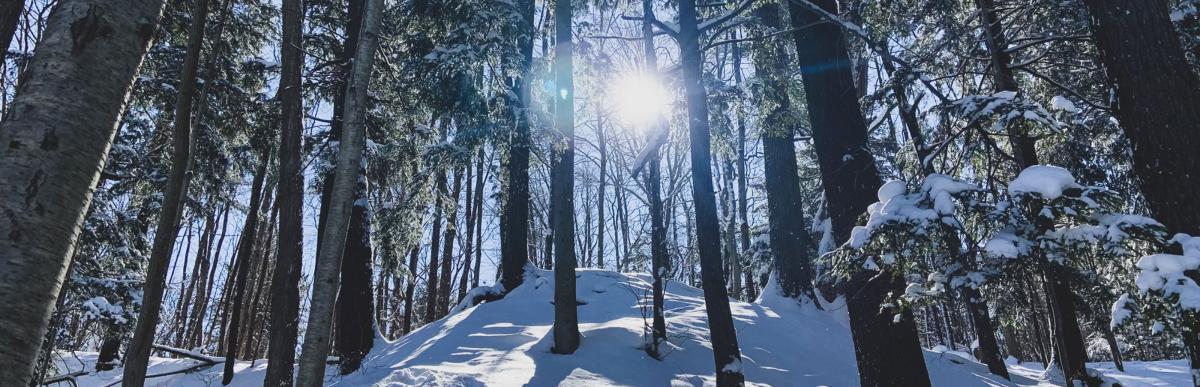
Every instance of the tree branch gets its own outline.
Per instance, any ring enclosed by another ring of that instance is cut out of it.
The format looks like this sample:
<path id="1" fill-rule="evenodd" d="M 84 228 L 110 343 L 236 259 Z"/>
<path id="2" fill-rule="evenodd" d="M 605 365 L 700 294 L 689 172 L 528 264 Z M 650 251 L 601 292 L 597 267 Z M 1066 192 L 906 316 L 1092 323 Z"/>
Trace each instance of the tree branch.
<path id="1" fill-rule="evenodd" d="M 744 0 L 731 10 L 706 21 L 699 23 L 697 27 L 699 32 L 703 32 L 720 25 L 725 22 L 739 15 L 748 9 L 754 4 L 755 0 Z"/>

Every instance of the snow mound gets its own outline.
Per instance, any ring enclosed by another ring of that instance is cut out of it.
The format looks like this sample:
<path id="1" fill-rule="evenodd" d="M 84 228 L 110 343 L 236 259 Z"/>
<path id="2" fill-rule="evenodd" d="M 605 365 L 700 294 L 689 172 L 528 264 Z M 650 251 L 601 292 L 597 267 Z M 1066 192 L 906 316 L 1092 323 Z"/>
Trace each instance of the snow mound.
<path id="1" fill-rule="evenodd" d="M 1009 185 L 1008 190 L 1013 194 L 1031 193 L 1038 194 L 1044 199 L 1052 200 L 1061 196 L 1066 189 L 1073 188 L 1081 188 L 1069 171 L 1060 167 L 1048 165 L 1034 165 L 1023 170 Z"/>
<path id="2" fill-rule="evenodd" d="M 713 386 L 715 363 L 707 341 L 708 332 L 701 290 L 670 281 L 665 288 L 665 307 L 669 341 L 661 348 L 662 360 L 651 358 L 643 351 L 644 335 L 649 325 L 651 279 L 648 274 L 624 274 L 595 270 L 580 270 L 577 276 L 577 298 L 588 303 L 579 307 L 580 329 L 584 340 L 574 355 L 550 354 L 553 313 L 553 272 L 530 269 L 525 282 L 499 301 L 471 306 L 419 329 L 392 343 L 380 339 L 358 372 L 339 377 L 333 365 L 327 371 L 326 386 Z M 776 295 L 772 282 L 755 303 L 730 301 L 742 355 L 741 364 L 724 364 L 744 371 L 748 386 L 859 386 L 856 363 L 844 305 L 838 303 L 821 305 L 824 310 Z M 1055 384 L 1039 379 L 1031 364 L 1009 366 L 1015 372 L 1011 382 L 989 374 L 985 366 L 974 361 L 969 354 L 940 348 L 924 355 L 934 386 L 1026 386 Z M 194 387 L 220 385 L 220 366 L 148 380 L 147 386 Z M 265 362 L 238 362 L 232 386 L 260 386 L 265 372 Z M 197 365 L 197 360 L 152 358 L 150 374 L 168 372 Z M 121 369 L 78 377 L 78 386 L 103 386 L 120 379 Z M 93 367 L 95 353 L 74 357 L 68 353 L 59 367 L 69 372 Z M 1130 378 L 1128 386 L 1152 385 L 1158 378 L 1151 375 L 1144 379 Z M 1172 368 L 1187 369 L 1183 363 Z"/>
<path id="3" fill-rule="evenodd" d="M 588 303 L 578 307 L 582 345 L 574 355 L 551 354 L 553 311 L 553 272 L 532 270 L 524 283 L 502 300 L 474 306 L 424 327 L 395 342 L 380 344 L 365 361 L 361 371 L 344 377 L 334 377 L 329 384 L 340 386 L 376 385 L 381 386 L 433 385 L 446 386 L 698 386 L 714 384 L 714 361 L 708 343 L 708 327 L 701 290 L 675 282 L 668 282 L 664 293 L 669 342 L 661 348 L 662 360 L 651 358 L 642 350 L 649 319 L 651 280 L 649 274 L 624 274 L 595 270 L 580 270 L 577 276 L 577 298 Z M 825 385 L 858 386 L 857 369 L 844 306 L 825 304 L 825 311 L 778 296 L 764 296 L 754 303 L 731 301 L 743 361 L 735 366 L 743 371 L 749 386 Z M 925 357 L 936 386 L 1013 385 L 989 374 L 984 365 L 956 356 L 927 352 Z M 1033 385 L 1038 382 L 1018 377 L 1018 383 Z"/>

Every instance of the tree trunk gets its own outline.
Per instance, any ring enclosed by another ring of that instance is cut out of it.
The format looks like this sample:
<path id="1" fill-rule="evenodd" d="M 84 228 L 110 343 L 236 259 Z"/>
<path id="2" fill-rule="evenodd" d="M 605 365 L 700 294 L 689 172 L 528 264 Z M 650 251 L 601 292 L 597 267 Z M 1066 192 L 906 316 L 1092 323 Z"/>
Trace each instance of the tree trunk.
<path id="1" fill-rule="evenodd" d="M 732 159 L 724 156 L 723 187 L 722 214 L 725 220 L 724 245 L 725 258 L 729 268 L 728 273 L 729 277 L 731 297 L 738 300 L 742 299 L 741 267 L 737 249 L 736 235 L 736 198 L 734 192 L 734 163 Z"/>
<path id="2" fill-rule="evenodd" d="M 754 267 L 753 262 L 750 258 L 751 253 L 751 240 L 748 207 L 748 168 L 747 163 L 748 157 L 746 147 L 747 136 L 744 113 L 738 112 L 736 120 L 737 138 L 737 156 L 738 180 L 737 178 L 739 228 L 741 251 L 738 258 L 747 264 L 744 270 L 745 277 L 746 299 L 753 302 L 757 297 L 757 286 L 754 280 Z M 742 55 L 740 44 L 733 42 L 731 51 L 735 84 L 739 86 L 743 85 L 743 77 L 741 69 Z"/>
<path id="3" fill-rule="evenodd" d="M 235 258 L 234 273 L 231 278 L 227 277 L 226 281 L 232 284 L 229 291 L 233 293 L 229 300 L 229 306 L 226 312 L 225 331 L 223 339 L 226 361 L 224 365 L 222 384 L 227 385 L 232 381 L 234 364 L 237 357 L 241 322 L 241 311 L 247 285 L 256 239 L 260 214 L 262 210 L 262 201 L 263 187 L 266 176 L 266 167 L 270 162 L 271 158 L 269 149 L 262 157 L 253 178 L 250 201 Z"/>
<path id="4" fill-rule="evenodd" d="M 427 269 L 425 289 L 426 293 L 424 317 L 427 323 L 437 319 L 438 286 L 439 282 L 439 262 L 441 245 L 443 216 L 443 200 L 448 194 L 445 170 L 440 170 L 437 175 L 436 192 L 434 202 L 434 216 L 430 238 L 429 254 L 427 260 Z"/>
<path id="5" fill-rule="evenodd" d="M 688 110 L 688 122 L 690 142 L 690 157 L 692 172 L 692 189 L 695 208 L 697 249 L 699 253 L 705 303 L 713 351 L 717 386 L 743 386 L 744 378 L 741 369 L 741 358 L 722 270 L 720 237 L 711 166 L 711 146 L 707 94 L 702 82 L 703 54 L 700 49 L 695 0 L 680 0 L 679 5 L 679 39 L 683 82 Z"/>
<path id="6" fill-rule="evenodd" d="M 599 154 L 599 177 L 596 208 L 597 210 L 597 229 L 596 233 L 597 241 L 597 251 L 596 255 L 597 265 L 600 269 L 604 269 L 605 249 L 605 231 L 606 227 L 605 218 L 605 199 L 607 188 L 607 179 L 608 159 L 607 140 L 602 125 L 597 125 L 597 131 Z"/>
<path id="7" fill-rule="evenodd" d="M 813 135 L 835 241 L 846 241 L 858 218 L 876 198 L 876 190 L 881 184 L 873 157 L 867 147 L 867 127 L 857 100 L 844 35 L 839 27 L 831 23 L 813 24 L 822 21 L 819 15 L 794 3 L 789 3 L 789 11 L 793 28 L 798 28 L 793 34 L 804 84 Z M 880 306 L 890 292 L 902 292 L 905 282 L 900 278 L 884 275 L 871 280 L 872 273 L 863 271 L 850 280 L 849 288 L 855 290 L 847 300 L 861 385 L 882 385 L 930 386 L 930 382 L 911 312 L 905 312 L 898 323 L 894 323 L 892 313 L 881 313 Z M 818 0 L 813 2 L 827 11 L 837 13 L 836 4 L 833 0 Z"/>
<path id="8" fill-rule="evenodd" d="M 453 260 L 454 242 L 457 236 L 458 208 L 459 199 L 462 189 L 462 168 L 455 168 L 451 194 L 447 203 L 449 204 L 447 218 L 445 226 L 440 260 L 441 268 L 441 276 L 437 284 L 436 318 L 441 318 L 447 314 L 453 276 Z"/>
<path id="9" fill-rule="evenodd" d="M 457 286 L 458 290 L 456 300 L 461 301 L 466 297 L 467 291 L 467 284 L 469 283 L 471 270 L 471 256 L 475 247 L 473 244 L 474 240 L 476 221 L 475 207 L 474 203 L 475 197 L 475 183 L 473 179 L 476 173 L 482 174 L 482 170 L 477 170 L 473 168 L 469 159 L 466 166 L 467 173 L 465 181 L 466 183 L 464 205 L 466 212 L 466 231 L 462 239 L 463 244 L 463 248 L 460 254 L 462 257 L 462 268 Z"/>
<path id="10" fill-rule="evenodd" d="M 170 256 L 175 244 L 190 182 L 193 159 L 192 148 L 194 137 L 192 130 L 192 111 L 197 82 L 197 74 L 208 13 L 208 0 L 197 0 L 193 9 L 186 54 L 181 69 L 178 96 L 175 108 L 172 163 L 170 175 L 167 181 L 155 234 L 143 289 L 143 301 L 134 335 L 127 349 L 123 379 L 125 386 L 139 387 L 144 384 L 147 366 L 160 314 L 163 295 L 167 280 L 166 275 L 170 265 Z"/>
<path id="11" fill-rule="evenodd" d="M 416 287 L 416 276 L 417 266 L 419 262 L 420 248 L 416 246 L 411 248 L 409 255 L 409 266 L 408 264 L 409 277 L 406 281 L 404 300 L 403 328 L 402 333 L 407 334 L 411 331 L 414 314 L 414 298 Z"/>
<path id="12" fill-rule="evenodd" d="M 0 61 L 5 60 L 8 49 L 11 45 L 12 41 L 20 22 L 25 2 L 25 0 L 0 0 Z"/>
<path id="13" fill-rule="evenodd" d="M 791 73 L 787 50 L 784 45 L 773 40 L 760 40 L 755 42 L 754 52 L 755 70 L 765 85 L 762 98 L 767 105 L 774 107 L 761 121 L 765 124 L 760 129 L 763 146 L 764 170 L 768 207 L 769 236 L 775 276 L 781 296 L 793 298 L 806 297 L 817 305 L 812 285 L 814 273 L 812 261 L 816 256 L 816 250 L 806 229 L 804 209 L 800 188 L 795 146 L 793 140 L 796 130 L 790 117 L 796 116 L 791 110 L 788 88 Z M 779 4 L 769 1 L 760 6 L 755 13 L 760 22 L 771 31 L 783 30 Z"/>
<path id="14" fill-rule="evenodd" d="M 551 198 L 552 202 L 555 273 L 553 340 L 552 352 L 560 354 L 573 354 L 579 345 L 580 338 L 576 300 L 576 279 L 575 274 L 576 262 L 574 242 L 574 116 L 573 57 L 574 48 L 572 24 L 573 13 L 571 0 L 555 0 L 554 6 L 556 41 L 553 67 L 556 81 L 555 101 L 555 127 L 558 135 L 554 155 L 557 159 L 553 166 Z"/>
<path id="15" fill-rule="evenodd" d="M 199 345 L 204 337 L 202 334 L 204 331 L 203 326 L 208 309 L 210 300 L 215 295 L 214 288 L 216 282 L 217 271 L 220 265 L 220 256 L 224 244 L 229 218 L 229 206 L 227 203 L 222 212 L 222 224 L 216 246 L 212 255 L 212 262 L 204 292 L 206 296 L 199 301 L 195 306 L 196 310 L 193 314 L 193 319 L 188 348 Z M 218 326 L 217 321 L 218 316 L 214 315 L 213 321 L 210 324 L 210 332 L 213 327 Z M 229 282 L 227 278 L 225 282 Z"/>
<path id="16" fill-rule="evenodd" d="M 533 43 L 532 37 L 535 33 L 534 20 L 534 0 L 518 0 L 517 11 L 521 16 L 519 29 L 528 33 L 518 38 L 518 45 L 521 55 L 517 66 L 520 70 L 520 74 L 511 80 L 512 94 L 516 96 L 515 105 L 512 110 L 514 125 L 511 137 L 507 170 L 507 190 L 504 203 L 501 248 L 501 286 L 506 293 L 514 289 L 523 282 L 525 268 L 529 261 L 529 191 L 530 127 L 529 108 L 531 104 L 530 85 Z"/>
<path id="17" fill-rule="evenodd" d="M 663 204 L 661 193 L 660 147 L 651 144 L 652 148 L 647 158 L 646 175 L 646 185 L 651 223 L 651 245 L 652 307 L 651 341 L 647 351 L 653 357 L 661 359 L 660 344 L 666 340 L 667 331 L 664 312 L 664 289 L 670 263 L 667 250 L 666 233 L 663 216 Z M 653 34 L 654 8 L 654 0 L 642 0 L 643 21 L 641 26 L 643 49 L 646 71 L 658 74 L 657 55 Z M 665 132 L 669 130 L 667 123 L 660 119 L 654 123 L 656 132 Z M 603 220 L 600 224 L 603 230 Z"/>
<path id="18" fill-rule="evenodd" d="M 283 22 L 281 52 L 282 57 L 280 86 L 277 93 L 281 108 L 280 149 L 279 155 L 277 200 L 279 211 L 278 241 L 276 266 L 272 277 L 269 344 L 267 370 L 264 379 L 264 386 L 291 386 L 293 382 L 293 366 L 295 359 L 295 345 L 298 333 L 300 298 L 299 283 L 302 269 L 304 177 L 302 165 L 303 160 L 302 145 L 304 136 L 301 79 L 304 56 L 302 44 L 303 8 L 301 0 L 282 0 Z"/>
<path id="19" fill-rule="evenodd" d="M 359 169 L 356 185 L 356 194 L 343 255 L 341 270 L 342 279 L 336 301 L 336 324 L 335 351 L 342 358 L 338 368 L 343 376 L 357 370 L 362 360 L 374 345 L 375 331 L 372 279 L 373 274 L 372 261 L 373 254 L 370 242 L 370 221 L 368 204 L 369 184 L 364 171 Z"/>
<path id="20" fill-rule="evenodd" d="M 484 188 L 485 180 L 484 175 L 485 171 L 484 166 L 484 160 L 485 154 L 481 146 L 478 157 L 475 191 L 475 208 L 474 213 L 476 218 L 475 239 L 474 264 L 471 288 L 479 287 L 481 264 L 481 260 L 483 247 L 482 242 Z"/>
<path id="21" fill-rule="evenodd" d="M 99 350 L 95 367 L 95 371 L 110 371 L 120 364 L 117 360 L 119 357 L 119 352 L 121 344 L 121 332 L 120 328 L 113 324 L 104 324 L 106 325 Z"/>
<path id="22" fill-rule="evenodd" d="M 1110 349 L 1111 357 L 1116 369 L 1121 372 L 1125 372 L 1125 368 L 1123 364 L 1123 359 L 1120 347 L 1117 339 L 1112 329 L 1102 324 L 1101 328 L 1105 337 L 1105 339 Z"/>
<path id="23" fill-rule="evenodd" d="M 1005 346 L 1009 356 L 1013 357 L 1017 362 L 1018 364 L 1028 359 L 1024 353 L 1021 346 L 1017 330 L 1009 326 L 1004 326 L 1001 328 L 1004 335 Z"/>
<path id="24" fill-rule="evenodd" d="M 1092 18 L 1091 27 L 1115 97 L 1113 104 L 1115 114 L 1132 146 L 1134 170 L 1151 213 L 1172 233 L 1180 232 L 1200 236 L 1200 208 L 1194 200 L 1200 193 L 1200 177 L 1193 171 L 1200 162 L 1200 154 L 1194 151 L 1194 144 L 1200 142 L 1200 110 L 1200 82 L 1186 58 L 1170 16 L 1167 1 L 1110 0 L 1084 0 Z M 1200 354 L 1192 353 L 1190 366 L 1194 385 L 1200 386 Z M 1196 335 L 1189 335 L 1185 342 L 1189 347 L 1200 348 Z M 1200 332 L 1200 324 L 1194 324 L 1187 329 L 1192 332 Z M 1194 271 L 1186 273 L 1195 280 L 1200 274 Z"/>
<path id="25" fill-rule="evenodd" d="M 339 271 L 357 191 L 358 173 L 363 156 L 366 129 L 367 91 L 371 70 L 379 40 L 379 31 L 383 10 L 383 0 L 369 0 L 364 13 L 364 22 L 352 67 L 352 76 L 347 86 L 348 98 L 343 116 L 346 121 L 334 173 L 335 177 L 326 227 L 315 263 L 311 307 L 300 358 L 297 385 L 304 387 L 314 387 L 323 384 L 326 358 L 330 351 L 330 337 L 334 308 L 339 281 Z"/>

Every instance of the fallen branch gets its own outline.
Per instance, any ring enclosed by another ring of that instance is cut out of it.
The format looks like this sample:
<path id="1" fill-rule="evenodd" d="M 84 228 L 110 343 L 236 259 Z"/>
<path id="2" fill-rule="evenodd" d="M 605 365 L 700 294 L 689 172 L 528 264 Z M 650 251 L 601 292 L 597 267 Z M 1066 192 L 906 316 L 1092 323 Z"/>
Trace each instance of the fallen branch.
<path id="1" fill-rule="evenodd" d="M 179 348 L 171 347 L 159 344 L 153 344 L 151 348 L 179 356 L 193 359 L 204 362 L 215 363 L 221 363 L 226 360 L 222 357 L 216 357 L 204 355 L 196 352 Z"/>
<path id="2" fill-rule="evenodd" d="M 73 386 L 78 386 L 75 379 L 76 377 L 86 375 L 90 372 L 80 370 L 82 371 L 77 371 L 66 374 L 55 376 L 51 378 L 42 380 L 40 385 L 48 385 L 60 383 L 65 382 L 69 383 Z"/>

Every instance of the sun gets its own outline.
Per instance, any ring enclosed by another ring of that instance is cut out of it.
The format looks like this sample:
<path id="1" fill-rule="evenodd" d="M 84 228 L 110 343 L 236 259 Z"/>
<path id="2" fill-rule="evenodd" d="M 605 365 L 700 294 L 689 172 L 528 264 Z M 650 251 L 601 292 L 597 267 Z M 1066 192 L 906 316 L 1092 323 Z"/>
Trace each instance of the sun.
<path id="1" fill-rule="evenodd" d="M 644 129 L 656 123 L 663 118 L 669 104 L 669 96 L 660 79 L 650 74 L 640 72 L 626 74 L 619 77 L 611 85 L 608 91 L 610 102 L 615 106 L 618 117 L 621 122 L 635 129 Z"/>

